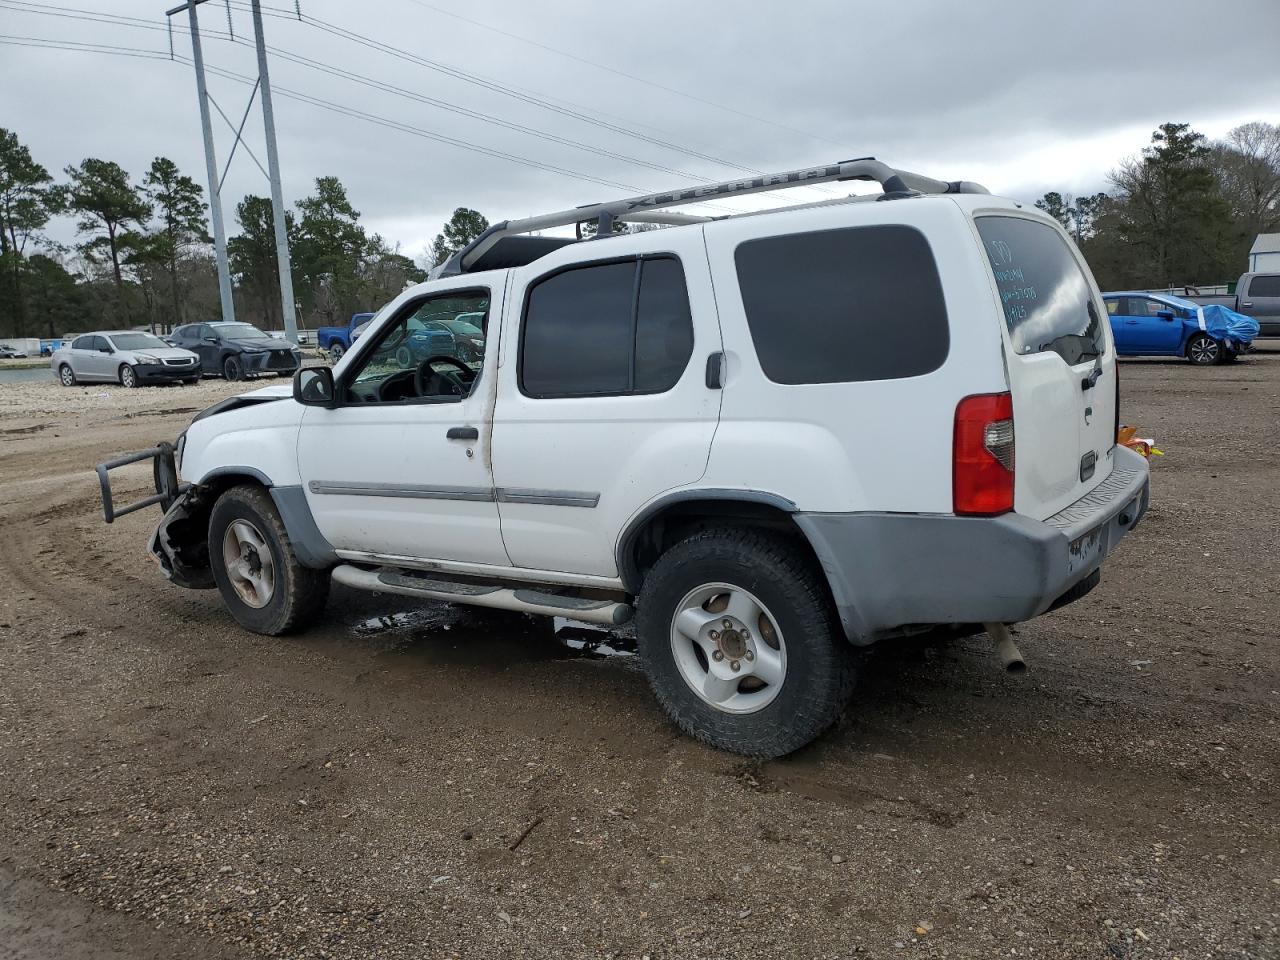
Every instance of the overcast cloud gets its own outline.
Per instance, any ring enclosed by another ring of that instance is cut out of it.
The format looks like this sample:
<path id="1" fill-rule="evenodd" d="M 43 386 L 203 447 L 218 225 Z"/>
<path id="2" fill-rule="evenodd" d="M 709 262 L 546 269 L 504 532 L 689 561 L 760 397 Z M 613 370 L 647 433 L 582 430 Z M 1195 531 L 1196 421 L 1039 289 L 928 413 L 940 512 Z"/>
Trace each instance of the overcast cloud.
<path id="1" fill-rule="evenodd" d="M 743 173 L 743 169 L 776 170 L 867 155 L 944 179 L 977 179 L 996 192 L 1031 201 L 1049 188 L 1081 193 L 1103 189 L 1115 161 L 1142 148 L 1157 123 L 1181 120 L 1214 137 L 1249 119 L 1280 122 L 1279 1 L 1096 0 L 996 2 L 796 3 L 779 5 L 653 0 L 645 3 L 380 0 L 300 0 L 303 14 L 714 159 L 699 159 L 544 109 L 289 19 L 267 17 L 267 42 L 275 48 L 624 157 L 604 157 L 366 87 L 275 57 L 272 84 L 451 137 L 632 187 L 604 186 L 486 156 L 277 96 L 276 111 L 285 198 L 291 202 L 309 192 L 317 175 L 338 175 L 369 227 L 418 257 L 454 206 L 471 205 L 493 221 Z M 52 173 L 89 155 L 116 160 L 138 179 L 155 155 L 169 156 L 203 185 L 206 181 L 192 69 L 185 63 L 0 45 L 0 126 L 12 128 Z M 166 32 L 39 14 L 42 4 L 0 0 L 0 35 L 116 45 L 168 53 Z M 200 8 L 207 64 L 243 74 L 256 73 L 249 13 L 232 9 L 236 43 L 212 36 L 228 29 L 224 0 L 211 0 Z M 223 192 L 229 230 L 234 231 L 234 204 L 246 193 L 268 194 L 266 180 L 243 151 L 235 157 Z M 165 2 L 80 0 L 74 6 L 163 25 Z M 682 97 L 469 23 L 443 10 L 701 98 Z M 213 97 L 237 123 L 250 88 L 228 79 L 210 77 Z M 265 164 L 261 120 L 255 110 L 246 126 L 248 145 Z M 219 164 L 225 163 L 233 136 L 214 114 Z M 190 38 L 175 32 L 175 51 L 190 56 Z M 733 206 L 756 207 L 777 201 L 741 198 Z M 292 9 L 290 0 L 266 0 L 270 9 Z M 54 231 L 64 241 L 75 234 L 69 222 Z M 673 168 L 674 174 L 644 167 L 633 160 Z"/>

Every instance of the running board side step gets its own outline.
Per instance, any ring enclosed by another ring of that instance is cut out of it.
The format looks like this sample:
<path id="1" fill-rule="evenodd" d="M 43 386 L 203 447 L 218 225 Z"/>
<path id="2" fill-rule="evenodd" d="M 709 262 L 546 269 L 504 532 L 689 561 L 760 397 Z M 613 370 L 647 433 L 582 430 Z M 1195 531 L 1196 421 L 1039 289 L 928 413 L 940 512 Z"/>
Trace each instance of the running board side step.
<path id="1" fill-rule="evenodd" d="M 609 626 L 616 626 L 627 622 L 634 616 L 634 607 L 625 603 L 568 596 L 526 588 L 509 588 L 494 584 L 463 583 L 415 575 L 393 568 L 368 570 L 345 564 L 332 569 L 332 579 L 336 582 L 353 588 L 549 616 L 558 616 Z"/>

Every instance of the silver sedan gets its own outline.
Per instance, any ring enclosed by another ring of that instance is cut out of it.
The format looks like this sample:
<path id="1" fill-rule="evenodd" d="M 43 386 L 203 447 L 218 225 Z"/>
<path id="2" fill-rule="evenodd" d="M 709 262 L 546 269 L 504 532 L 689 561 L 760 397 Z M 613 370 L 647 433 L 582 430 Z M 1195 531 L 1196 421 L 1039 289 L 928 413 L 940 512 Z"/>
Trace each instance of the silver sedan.
<path id="1" fill-rule="evenodd" d="M 58 380 L 66 387 L 85 382 L 114 382 L 130 388 L 143 384 L 179 381 L 194 383 L 200 379 L 201 370 L 198 356 L 191 351 L 171 346 L 151 333 L 133 331 L 105 331 L 82 334 L 52 354 L 51 366 Z"/>

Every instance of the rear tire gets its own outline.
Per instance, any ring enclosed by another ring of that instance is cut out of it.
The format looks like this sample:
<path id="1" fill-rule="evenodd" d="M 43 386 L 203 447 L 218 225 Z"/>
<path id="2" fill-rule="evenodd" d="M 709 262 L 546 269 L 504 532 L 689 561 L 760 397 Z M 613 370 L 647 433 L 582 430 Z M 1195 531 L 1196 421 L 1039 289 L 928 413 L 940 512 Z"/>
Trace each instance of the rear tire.
<path id="1" fill-rule="evenodd" d="M 246 484 L 230 488 L 220 496 L 212 509 L 209 524 L 209 557 L 215 581 L 232 616 L 241 626 L 255 633 L 276 636 L 299 629 L 315 619 L 324 609 L 330 586 L 330 571 L 310 569 L 300 564 L 270 494 L 262 487 Z"/>
<path id="2" fill-rule="evenodd" d="M 344 355 L 347 349 L 340 343 L 333 343 L 328 350 L 330 361 L 336 364 Z"/>
<path id="3" fill-rule="evenodd" d="M 126 388 L 133 389 L 139 387 L 139 382 L 137 374 L 131 365 L 126 364 L 121 366 L 118 374 L 118 378 L 121 385 Z"/>
<path id="4" fill-rule="evenodd" d="M 224 358 L 222 371 L 224 378 L 228 381 L 238 381 L 243 380 L 245 375 L 243 364 L 238 356 L 232 355 Z"/>
<path id="5" fill-rule="evenodd" d="M 66 387 L 72 387 L 77 385 L 77 379 L 73 369 L 70 365 L 65 363 L 59 366 L 59 382 Z"/>
<path id="6" fill-rule="evenodd" d="M 1220 343 L 1204 333 L 1197 333 L 1188 343 L 1186 349 L 1186 355 L 1192 364 L 1205 366 L 1217 364 L 1220 360 L 1223 351 Z"/>
<path id="7" fill-rule="evenodd" d="M 637 629 L 639 653 L 653 691 L 665 711 L 683 731 L 713 747 L 753 757 L 776 758 L 807 745 L 833 725 L 848 702 L 855 676 L 855 655 L 844 636 L 818 566 L 797 544 L 785 537 L 753 529 L 725 528 L 702 531 L 666 551 L 648 573 L 640 596 Z"/>

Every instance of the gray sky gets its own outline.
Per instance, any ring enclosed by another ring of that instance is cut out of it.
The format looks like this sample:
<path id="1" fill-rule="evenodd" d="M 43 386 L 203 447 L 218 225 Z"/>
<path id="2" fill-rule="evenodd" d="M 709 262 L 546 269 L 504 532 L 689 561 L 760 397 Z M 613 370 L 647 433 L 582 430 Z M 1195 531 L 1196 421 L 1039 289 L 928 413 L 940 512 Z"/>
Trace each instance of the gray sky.
<path id="1" fill-rule="evenodd" d="M 1142 147 L 1160 121 L 1182 121 L 1213 137 L 1246 120 L 1280 121 L 1280 70 L 1276 70 L 1279 0 L 1077 0 L 805 2 L 769 7 L 712 0 L 649 0 L 644 5 L 562 0 L 533 4 L 490 0 L 300 0 L 303 14 L 421 58 L 686 150 L 698 157 L 555 112 L 279 15 L 266 17 L 267 43 L 279 50 L 618 156 L 608 157 L 499 126 L 274 57 L 271 66 L 286 201 L 306 195 L 318 175 L 340 176 L 367 227 L 419 257 L 453 207 L 466 204 L 497 220 L 692 183 L 868 155 L 944 179 L 975 179 L 996 192 L 1031 201 L 1049 188 L 1081 193 L 1104 189 L 1107 170 Z M 0 45 L 0 125 L 11 127 L 52 173 L 89 155 L 114 159 L 138 179 L 155 155 L 169 156 L 200 183 L 206 183 L 192 68 L 186 63 Z M 168 51 L 163 10 L 178 0 L 0 0 L 0 34 Z M 231 0 L 236 43 L 213 36 L 228 30 L 225 0 L 211 0 L 199 9 L 207 64 L 244 75 L 256 72 L 246 0 Z M 608 187 L 473 152 L 285 98 L 286 88 L 442 135 L 620 184 Z M 268 194 L 266 180 L 242 150 L 235 158 L 223 192 L 229 231 L 235 232 L 234 205 L 245 193 Z M 211 76 L 213 98 L 238 123 L 250 87 Z M 70 8 L 142 19 L 157 29 L 88 21 Z M 246 126 L 248 145 L 265 165 L 261 120 L 255 109 Z M 214 115 L 219 164 L 226 162 L 232 132 Z M 740 197 L 732 206 L 743 209 L 776 204 L 776 200 Z M 549 51 L 546 46 L 604 65 L 650 84 Z M 174 32 L 175 51 L 190 56 L 189 36 Z M 292 0 L 266 0 L 269 10 L 292 11 Z M 75 235 L 69 221 L 53 230 L 61 240 Z"/>

